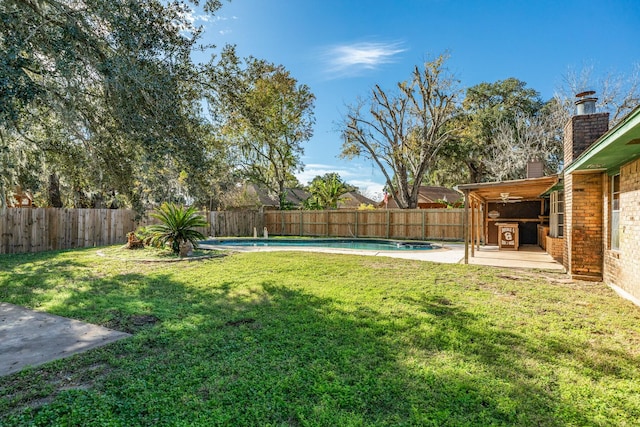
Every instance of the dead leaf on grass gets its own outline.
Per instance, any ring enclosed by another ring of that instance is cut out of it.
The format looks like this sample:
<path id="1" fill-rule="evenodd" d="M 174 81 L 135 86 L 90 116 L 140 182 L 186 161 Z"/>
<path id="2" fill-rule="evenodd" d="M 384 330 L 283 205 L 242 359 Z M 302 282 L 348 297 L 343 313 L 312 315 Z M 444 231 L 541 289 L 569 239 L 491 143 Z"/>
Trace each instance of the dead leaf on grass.
<path id="1" fill-rule="evenodd" d="M 233 321 L 229 321 L 225 323 L 225 326 L 239 326 L 245 324 L 250 324 L 255 322 L 257 320 L 250 318 L 242 318 L 244 319 L 240 319 Z"/>

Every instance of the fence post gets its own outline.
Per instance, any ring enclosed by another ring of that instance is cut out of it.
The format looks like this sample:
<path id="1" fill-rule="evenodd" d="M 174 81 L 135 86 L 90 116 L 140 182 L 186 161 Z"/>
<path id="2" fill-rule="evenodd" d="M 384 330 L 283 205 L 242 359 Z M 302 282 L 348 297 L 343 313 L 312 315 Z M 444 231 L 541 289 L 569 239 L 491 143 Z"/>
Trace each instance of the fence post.
<path id="1" fill-rule="evenodd" d="M 326 236 L 329 237 L 330 235 L 330 222 L 329 211 L 327 210 L 325 211 L 326 217 Z"/>
<path id="2" fill-rule="evenodd" d="M 358 231 L 359 222 L 358 213 L 359 213 L 356 209 L 355 216 L 355 224 L 354 228 L 355 228 L 354 232 L 354 236 L 357 238 L 359 234 Z"/>
<path id="3" fill-rule="evenodd" d="M 281 224 L 281 229 L 280 233 L 281 235 L 285 235 L 285 224 L 284 211 L 282 210 L 280 210 Z"/>
<path id="4" fill-rule="evenodd" d="M 390 233 L 390 211 L 388 210 L 386 210 L 386 238 L 389 239 Z"/>

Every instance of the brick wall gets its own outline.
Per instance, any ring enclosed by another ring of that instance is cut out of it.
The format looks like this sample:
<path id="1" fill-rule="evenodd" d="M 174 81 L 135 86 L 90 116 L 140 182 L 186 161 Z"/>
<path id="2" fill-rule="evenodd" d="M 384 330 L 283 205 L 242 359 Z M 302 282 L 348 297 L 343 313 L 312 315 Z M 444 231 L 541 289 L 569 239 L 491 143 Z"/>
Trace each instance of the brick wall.
<path id="1" fill-rule="evenodd" d="M 609 249 L 609 238 L 607 238 L 604 260 L 604 282 L 616 285 L 640 300 L 640 164 L 640 159 L 624 165 L 620 171 L 620 248 L 616 251 Z"/>
<path id="2" fill-rule="evenodd" d="M 568 271 L 572 276 L 584 280 L 602 280 L 604 232 L 603 227 L 603 173 L 572 173 L 571 194 L 572 192 L 571 210 L 569 214 L 571 218 L 571 225 L 567 232 L 571 237 L 569 244 L 571 265 Z"/>
<path id="3" fill-rule="evenodd" d="M 573 185 L 573 176 L 570 174 L 564 176 L 564 199 L 565 203 L 564 208 L 565 208 L 564 215 L 564 242 L 565 242 L 563 250 L 563 264 L 568 274 L 571 272 L 571 251 L 570 249 L 572 240 L 570 231 L 572 230 L 572 225 L 573 225 L 571 213 L 573 209 L 573 195 L 572 191 Z"/>
<path id="4" fill-rule="evenodd" d="M 546 236 L 546 252 L 551 255 L 553 259 L 562 264 L 563 264 L 564 253 L 565 243 L 563 237 L 557 238 Z"/>
<path id="5" fill-rule="evenodd" d="M 565 206 L 565 241 L 563 257 L 564 265 L 568 273 L 576 278 L 586 280 L 602 280 L 604 243 L 603 216 L 603 174 L 599 172 L 592 173 L 576 173 L 564 176 Z M 572 116 L 566 125 L 564 131 L 564 163 L 567 167 L 594 142 L 608 131 L 608 113 L 597 113 Z"/>

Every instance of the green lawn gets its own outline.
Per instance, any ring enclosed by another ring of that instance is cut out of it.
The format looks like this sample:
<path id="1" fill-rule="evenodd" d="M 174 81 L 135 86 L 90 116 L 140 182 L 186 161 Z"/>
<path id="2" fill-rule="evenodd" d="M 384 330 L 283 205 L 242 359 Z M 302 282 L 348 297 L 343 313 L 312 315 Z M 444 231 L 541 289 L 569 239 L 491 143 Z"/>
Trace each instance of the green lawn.
<path id="1" fill-rule="evenodd" d="M 283 252 L 248 253 L 182 263 L 145 263 L 98 256 L 95 249 L 0 257 L 0 300 L 135 333 L 131 338 L 63 360 L 0 378 L 0 425 L 233 426 L 482 426 L 499 425 L 546 426 L 637 425 L 640 415 L 640 309 L 621 299 L 603 284 L 571 283 L 562 275 L 457 265 L 443 265 L 392 258 Z"/>

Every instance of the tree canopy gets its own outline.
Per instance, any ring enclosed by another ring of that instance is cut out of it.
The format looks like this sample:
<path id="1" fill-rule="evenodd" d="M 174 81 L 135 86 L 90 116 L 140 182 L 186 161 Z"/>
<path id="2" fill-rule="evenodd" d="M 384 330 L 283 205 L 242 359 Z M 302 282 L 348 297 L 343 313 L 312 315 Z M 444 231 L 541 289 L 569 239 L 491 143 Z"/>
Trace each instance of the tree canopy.
<path id="1" fill-rule="evenodd" d="M 450 140 L 444 151 L 453 158 L 457 160 L 455 167 L 466 171 L 468 182 L 481 182 L 495 178 L 492 174 L 487 162 L 492 160 L 498 148 L 496 144 L 496 135 L 501 125 L 514 129 L 517 117 L 533 117 L 542 107 L 543 103 L 538 92 L 526 86 L 526 83 L 514 78 L 510 78 L 505 80 L 489 83 L 484 82 L 467 89 L 460 113 L 456 119 L 461 125 L 462 131 L 456 140 Z"/>
<path id="2" fill-rule="evenodd" d="M 303 143 L 309 140 L 313 133 L 314 117 L 313 112 L 315 97 L 307 85 L 298 83 L 284 67 L 251 57 L 239 60 L 232 45 L 224 49 L 219 62 L 210 68 L 210 90 L 208 94 L 212 115 L 220 126 L 225 139 L 233 149 L 235 164 L 250 181 L 262 185 L 278 197 L 282 209 L 286 208 L 286 189 L 298 183 L 293 173 L 303 168 L 301 157 L 304 151 Z"/>
<path id="3" fill-rule="evenodd" d="M 449 139 L 441 151 L 437 165 L 428 178 L 433 183 L 439 185 L 454 185 L 460 183 L 515 179 L 526 177 L 526 165 L 529 160 L 541 160 L 547 174 L 557 173 L 562 169 L 563 147 L 563 129 L 568 120 L 575 112 L 575 94 L 588 89 L 596 90 L 598 100 L 597 110 L 609 112 L 611 127 L 640 102 L 640 80 L 636 64 L 635 71 L 628 76 L 610 73 L 597 77 L 591 68 L 565 76 L 565 83 L 550 100 L 543 102 L 539 93 L 520 80 L 512 78 L 491 83 L 481 83 L 467 89 L 460 112 L 456 119 L 462 129 L 457 138 Z"/>
<path id="4" fill-rule="evenodd" d="M 187 202 L 212 209 L 224 205 L 223 195 L 244 179 L 267 188 L 286 209 L 286 190 L 298 186 L 294 173 L 303 169 L 304 144 L 313 136 L 315 97 L 308 86 L 299 83 L 283 66 L 252 57 L 239 59 L 233 46 L 226 47 L 206 64 L 193 63 L 193 53 L 200 49 L 201 30 L 190 21 L 191 8 L 200 1 L 122 0 L 6 0 L 0 2 L 0 167 L 0 210 L 13 190 L 20 188 L 35 193 L 39 205 L 86 207 L 133 207 L 140 210 L 168 202 Z M 637 71 L 628 76 L 607 74 L 595 82 L 592 71 L 566 77 L 565 90 L 546 103 L 539 93 L 517 78 L 481 83 L 463 91 L 446 67 L 446 54 L 413 68 L 409 78 L 388 89 L 375 85 L 367 98 L 350 105 L 341 125 L 342 157 L 371 159 L 384 176 L 385 186 L 402 208 L 416 207 L 419 187 L 425 181 L 439 185 L 522 178 L 527 160 L 542 159 L 549 174 L 561 168 L 563 127 L 573 109 L 573 94 L 587 88 L 599 91 L 599 109 L 610 112 L 612 125 L 639 102 L 640 91 Z M 331 207 L 346 184 L 338 177 L 327 175 L 313 184 L 317 204 Z M 222 6 L 221 0 L 207 0 L 201 3 L 205 12 L 214 13 Z"/>
<path id="5" fill-rule="evenodd" d="M 111 194 L 122 194 L 133 206 L 140 206 L 156 185 L 146 185 L 152 168 L 156 172 L 169 165 L 178 165 L 166 179 L 177 179 L 182 170 L 194 170 L 203 160 L 211 142 L 203 127 L 197 78 L 198 70 L 190 58 L 201 31 L 192 26 L 187 17 L 190 8 L 179 2 L 112 0 L 72 1 L 61 0 L 8 0 L 0 3 L 0 48 L 4 53 L 0 61 L 0 134 L 3 167 L 7 172 L 0 183 L 2 192 L 10 191 L 12 186 L 29 177 L 31 184 L 45 183 L 53 189 L 61 181 L 77 199 L 95 196 L 103 198 Z M 220 5 L 219 1 L 207 1 L 203 7 L 212 14 Z"/>
<path id="6" fill-rule="evenodd" d="M 336 209 L 340 201 L 346 193 L 358 190 L 353 186 L 348 184 L 340 177 L 338 173 L 332 172 L 324 175 L 315 177 L 308 186 L 308 190 L 311 195 L 304 203 L 304 208 L 315 210 Z"/>

